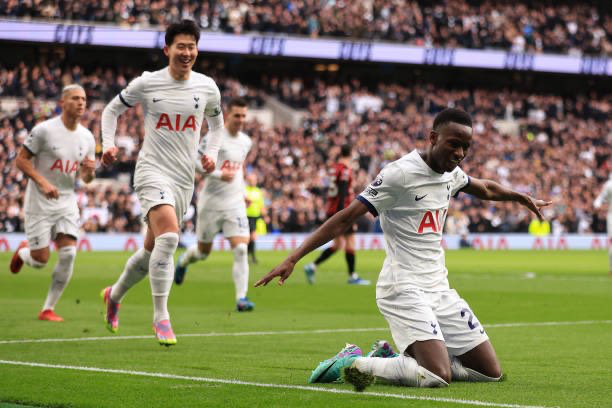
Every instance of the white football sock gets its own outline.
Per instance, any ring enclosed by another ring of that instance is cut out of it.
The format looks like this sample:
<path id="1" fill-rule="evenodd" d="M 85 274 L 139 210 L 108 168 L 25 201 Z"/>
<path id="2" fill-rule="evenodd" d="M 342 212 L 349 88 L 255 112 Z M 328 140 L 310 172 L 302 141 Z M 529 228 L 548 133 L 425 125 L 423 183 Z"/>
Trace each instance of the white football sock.
<path id="1" fill-rule="evenodd" d="M 455 381 L 483 382 L 496 382 L 501 380 L 501 376 L 497 378 L 489 377 L 474 370 L 464 366 L 458 358 L 452 355 L 451 360 L 451 366 L 452 380 Z"/>
<path id="2" fill-rule="evenodd" d="M 179 259 L 178 262 L 181 267 L 184 267 L 192 263 L 196 262 L 200 260 L 205 260 L 209 255 L 201 252 L 200 251 L 197 244 L 198 243 L 191 245 Z"/>
<path id="3" fill-rule="evenodd" d="M 246 243 L 240 243 L 233 249 L 234 259 L 232 274 L 235 285 L 236 296 L 236 300 L 246 297 L 248 289 L 249 274 L 248 255 L 248 247 Z"/>
<path id="4" fill-rule="evenodd" d="M 52 276 L 52 281 L 42 310 L 53 310 L 57 302 L 61 296 L 71 277 L 73 272 L 73 268 L 77 250 L 75 246 L 66 246 L 68 247 L 63 247 L 58 250 L 58 261 L 54 269 Z"/>
<path id="5" fill-rule="evenodd" d="M 126 263 L 124 270 L 117 281 L 112 287 L 110 298 L 114 303 L 120 303 L 128 290 L 143 279 L 147 275 L 149 268 L 149 261 L 152 253 L 143 248 L 142 248 L 132 254 Z"/>
<path id="6" fill-rule="evenodd" d="M 392 383 L 412 387 L 445 387 L 449 384 L 423 367 L 419 366 L 416 360 L 409 356 L 401 355 L 394 358 L 366 357 L 358 357 L 352 365 L 363 373 L 371 374 L 377 377 L 382 378 Z"/>
<path id="7" fill-rule="evenodd" d="M 18 251 L 18 255 L 23 261 L 26 265 L 39 269 L 44 267 L 47 264 L 37 261 L 31 257 L 31 252 L 30 248 L 26 247 L 24 248 L 23 248 Z"/>
<path id="8" fill-rule="evenodd" d="M 151 254 L 149 265 L 149 275 L 152 293 L 154 309 L 154 314 L 153 321 L 156 323 L 163 320 L 169 319 L 169 314 L 167 308 L 167 301 L 173 281 L 174 273 L 174 266 L 173 257 L 178 245 L 179 237 L 177 233 L 168 232 L 160 235 L 155 240 L 155 246 Z"/>

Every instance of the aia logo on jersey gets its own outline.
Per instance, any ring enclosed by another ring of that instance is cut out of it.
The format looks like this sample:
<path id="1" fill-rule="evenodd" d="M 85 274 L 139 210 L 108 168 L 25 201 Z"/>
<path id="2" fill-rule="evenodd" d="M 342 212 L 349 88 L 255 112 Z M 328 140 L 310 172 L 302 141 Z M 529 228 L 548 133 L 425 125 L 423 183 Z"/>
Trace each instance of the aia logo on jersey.
<path id="1" fill-rule="evenodd" d="M 196 123 L 194 115 L 189 115 L 183 122 L 181 119 L 181 115 L 179 114 L 174 115 L 174 121 L 172 121 L 169 115 L 163 112 L 160 116 L 155 129 L 165 128 L 171 131 L 178 131 L 182 132 L 188 129 L 192 129 L 195 133 L 196 129 Z"/>
<path id="2" fill-rule="evenodd" d="M 242 165 L 242 163 L 234 162 L 228 161 L 230 160 L 225 160 L 221 166 L 221 170 L 231 170 L 236 171 L 240 169 Z"/>
<path id="3" fill-rule="evenodd" d="M 437 210 L 434 212 L 430 211 L 426 211 L 421 220 L 419 224 L 418 230 L 418 234 L 422 234 L 430 232 L 437 233 L 441 233 L 444 223 L 447 212 L 447 209 L 441 210 L 443 211 Z"/>
<path id="4" fill-rule="evenodd" d="M 61 173 L 65 173 L 69 174 L 77 171 L 79 167 L 79 163 L 78 161 L 74 161 L 66 160 L 65 163 L 60 159 L 57 159 L 53 164 L 50 169 L 50 171 L 58 170 Z"/>

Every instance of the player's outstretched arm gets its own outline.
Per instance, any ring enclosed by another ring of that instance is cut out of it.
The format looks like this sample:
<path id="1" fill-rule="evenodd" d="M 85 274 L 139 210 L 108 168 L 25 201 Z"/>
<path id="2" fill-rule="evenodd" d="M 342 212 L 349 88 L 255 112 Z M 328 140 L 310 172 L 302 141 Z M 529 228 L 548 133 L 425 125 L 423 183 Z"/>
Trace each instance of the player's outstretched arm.
<path id="1" fill-rule="evenodd" d="M 470 182 L 462 191 L 481 199 L 495 201 L 510 201 L 517 202 L 528 208 L 537 216 L 539 220 L 543 220 L 543 217 L 540 211 L 543 207 L 550 205 L 553 201 L 535 199 L 525 194 L 520 193 L 507 188 L 496 182 L 491 180 L 483 179 L 470 178 Z"/>
<path id="2" fill-rule="evenodd" d="M 283 262 L 262 278 L 255 283 L 255 287 L 268 285 L 267 284 L 276 277 L 280 277 L 278 284 L 282 286 L 285 281 L 292 273 L 295 265 L 299 260 L 312 251 L 318 248 L 322 245 L 345 232 L 361 216 L 368 212 L 368 208 L 358 200 L 354 200 L 347 208 L 337 213 L 311 234 L 306 239 L 303 244 L 292 253 Z"/>
<path id="3" fill-rule="evenodd" d="M 17 156 L 16 163 L 17 168 L 21 171 L 28 177 L 33 180 L 46 198 L 53 199 L 57 199 L 59 196 L 59 192 L 56 187 L 52 184 L 42 175 L 37 171 L 32 162 L 33 155 L 26 147 L 22 147 Z"/>

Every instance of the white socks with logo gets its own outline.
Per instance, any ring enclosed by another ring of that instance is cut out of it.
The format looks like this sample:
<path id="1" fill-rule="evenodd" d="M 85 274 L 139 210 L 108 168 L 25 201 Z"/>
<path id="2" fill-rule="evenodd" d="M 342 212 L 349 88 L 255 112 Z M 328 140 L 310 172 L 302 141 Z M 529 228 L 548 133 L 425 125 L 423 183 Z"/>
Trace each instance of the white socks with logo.
<path id="1" fill-rule="evenodd" d="M 73 268 L 77 250 L 75 246 L 67 246 L 59 249 L 58 252 L 58 261 L 54 269 L 52 276 L 52 281 L 42 310 L 53 310 L 57 302 L 58 301 L 71 278 L 73 272 Z"/>
<path id="2" fill-rule="evenodd" d="M 176 233 L 169 232 L 160 235 L 155 238 L 155 246 L 151 254 L 149 264 L 149 275 L 152 293 L 154 309 L 154 316 L 153 321 L 158 322 L 164 320 L 169 319 L 169 314 L 167 308 L 167 302 L 170 290 L 173 282 L 174 268 L 173 256 L 178 246 L 180 236 Z"/>

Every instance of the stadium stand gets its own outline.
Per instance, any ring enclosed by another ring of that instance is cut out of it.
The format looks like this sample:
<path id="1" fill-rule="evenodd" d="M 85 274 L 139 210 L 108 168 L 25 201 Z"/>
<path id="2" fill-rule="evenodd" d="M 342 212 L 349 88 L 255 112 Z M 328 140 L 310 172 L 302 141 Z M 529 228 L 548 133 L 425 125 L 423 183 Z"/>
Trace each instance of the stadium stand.
<path id="1" fill-rule="evenodd" d="M 174 0 L 100 0 L 84 2 L 73 0 L 54 0 L 50 1 L 0 1 L 0 15 L 17 18 L 28 18 L 104 22 L 139 28 L 162 26 L 184 18 L 194 19 L 205 30 L 235 33 L 255 32 L 338 37 L 389 41 L 439 47 L 494 48 L 519 52 L 612 55 L 612 15 L 605 1 L 596 2 L 504 1 L 487 1 L 479 2 L 466 0 L 440 1 L 374 0 L 358 1 L 272 0 L 240 2 L 229 0 L 214 1 Z"/>
<path id="2" fill-rule="evenodd" d="M 337 78 L 332 81 L 316 75 L 309 78 L 267 75 L 256 86 L 214 71 L 206 71 L 218 81 L 225 101 L 236 96 L 245 96 L 253 108 L 261 107 L 270 96 L 290 108 L 305 109 L 301 126 L 277 125 L 268 128 L 256 121 L 249 122 L 246 131 L 255 141 L 248 159 L 248 171 L 256 171 L 267 194 L 271 231 L 305 232 L 324 221 L 323 198 L 326 192 L 326 165 L 334 159 L 339 145 L 348 142 L 355 146 L 357 169 L 355 176 L 356 191 L 360 192 L 384 164 L 417 147 L 423 147 L 434 115 L 447 106 L 459 106 L 474 115 L 476 141 L 463 167 L 472 176 L 498 179 L 522 191 L 549 195 L 556 203 L 546 214 L 553 220 L 553 232 L 601 232 L 605 230 L 605 214 L 590 205 L 602 181 L 609 176 L 610 93 L 563 96 L 542 93 L 536 94 L 497 88 L 451 88 L 430 83 L 407 84 Z M 14 159 L 29 130 L 38 122 L 58 113 L 54 102 L 64 84 L 76 82 L 84 86 L 89 96 L 89 108 L 83 122 L 99 139 L 101 108 L 140 70 L 132 65 L 111 68 L 71 66 L 62 61 L 49 64 L 22 61 L 11 66 L 0 67 L 0 176 L 2 180 L 0 206 L 8 210 L 0 214 L 0 231 L 23 231 L 22 199 L 26 181 L 15 168 Z M 85 231 L 139 231 L 140 209 L 130 186 L 138 147 L 143 140 L 142 111 L 138 108 L 128 111 L 118 125 L 119 164 L 109 169 L 100 168 L 96 186 L 78 188 Z M 447 222 L 447 232 L 526 232 L 531 216 L 512 204 L 488 205 L 468 202 L 467 196 L 461 196 Z M 364 220 L 360 224 L 361 231 L 371 231 L 378 227 L 372 221 Z M 193 230 L 194 213 L 187 215 L 186 230 Z M 198 189 L 203 182 L 198 178 Z"/>

